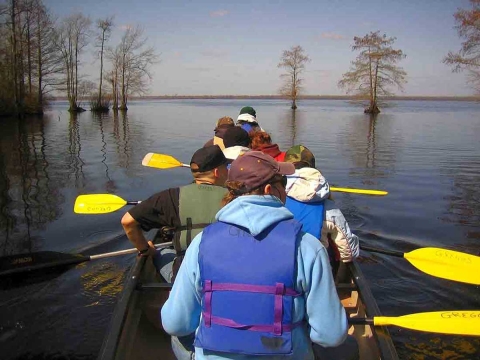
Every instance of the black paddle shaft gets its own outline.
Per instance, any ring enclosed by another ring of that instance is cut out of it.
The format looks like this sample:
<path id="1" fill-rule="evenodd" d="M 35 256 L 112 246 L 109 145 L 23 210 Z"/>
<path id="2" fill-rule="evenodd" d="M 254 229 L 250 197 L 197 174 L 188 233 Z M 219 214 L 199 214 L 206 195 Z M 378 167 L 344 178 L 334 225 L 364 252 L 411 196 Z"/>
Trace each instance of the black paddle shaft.
<path id="1" fill-rule="evenodd" d="M 396 251 L 392 251 L 379 249 L 375 248 L 371 248 L 367 246 L 360 246 L 360 249 L 363 250 L 376 253 L 379 253 L 392 256 L 404 258 L 404 253 Z"/>
<path id="2" fill-rule="evenodd" d="M 46 268 L 65 266 L 77 264 L 84 262 L 89 261 L 91 257 L 78 254 L 68 254 L 49 251 L 44 251 L 27 254 L 21 254 L 8 256 L 0 258 L 0 277 L 4 276 L 33 271 Z"/>

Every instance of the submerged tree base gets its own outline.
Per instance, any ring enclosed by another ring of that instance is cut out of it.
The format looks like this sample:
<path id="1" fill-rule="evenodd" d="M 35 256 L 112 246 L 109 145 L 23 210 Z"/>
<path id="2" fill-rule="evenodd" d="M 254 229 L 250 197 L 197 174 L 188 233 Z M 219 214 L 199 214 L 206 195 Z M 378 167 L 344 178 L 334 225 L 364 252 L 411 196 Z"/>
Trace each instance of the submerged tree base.
<path id="1" fill-rule="evenodd" d="M 97 106 L 99 107 L 95 107 L 90 109 L 92 112 L 101 113 L 108 113 L 110 109 L 108 108 L 110 107 L 102 106 Z"/>
<path id="2" fill-rule="evenodd" d="M 101 99 L 95 98 L 97 99 L 92 99 L 90 102 L 90 109 L 92 112 L 101 113 L 105 113 L 109 112 L 110 104 L 110 100 L 106 99 Z"/>
<path id="3" fill-rule="evenodd" d="M 71 107 L 67 110 L 70 112 L 74 113 L 78 113 L 86 111 L 84 108 L 77 106 L 73 107 Z"/>
<path id="4" fill-rule="evenodd" d="M 372 107 L 369 107 L 364 109 L 364 113 L 369 114 L 376 114 L 380 113 L 380 111 L 378 107 L 376 106 Z"/>

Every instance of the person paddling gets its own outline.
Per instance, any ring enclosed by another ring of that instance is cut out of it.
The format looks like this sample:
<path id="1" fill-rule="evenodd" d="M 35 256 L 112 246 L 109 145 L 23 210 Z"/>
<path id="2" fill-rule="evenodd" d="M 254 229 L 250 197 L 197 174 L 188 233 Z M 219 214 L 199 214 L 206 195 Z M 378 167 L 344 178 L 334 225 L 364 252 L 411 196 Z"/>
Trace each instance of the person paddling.
<path id="1" fill-rule="evenodd" d="M 338 261 L 349 262 L 359 256 L 359 238 L 351 232 L 350 228 L 343 214 L 330 198 L 330 189 L 327 180 L 315 167 L 315 158 L 312 152 L 306 147 L 302 145 L 296 145 L 287 150 L 285 157 L 285 162 L 293 163 L 296 169 L 296 173 L 288 177 L 286 189 L 287 195 L 286 206 L 293 214 L 295 219 L 303 224 L 303 229 L 318 238 L 328 250 L 333 271 L 335 274 L 338 267 Z"/>
<path id="2" fill-rule="evenodd" d="M 171 335 L 181 336 L 195 332 L 195 359 L 314 359 L 311 342 L 325 346 L 335 346 L 343 342 L 347 335 L 347 323 L 345 311 L 338 298 L 331 272 L 326 250 L 316 238 L 302 231 L 301 226 L 284 206 L 286 176 L 295 172 L 293 164 L 277 162 L 270 156 L 257 151 L 249 151 L 232 162 L 226 184 L 228 192 L 224 199 L 225 205 L 216 215 L 216 222 L 197 235 L 188 248 L 169 297 L 161 311 L 163 328 Z"/>
<path id="3" fill-rule="evenodd" d="M 227 160 L 219 146 L 215 145 L 198 149 L 191 158 L 190 167 L 194 179 L 194 183 L 184 186 L 165 190 L 155 194 L 129 210 L 123 217 L 121 221 L 123 227 L 128 238 L 143 256 L 154 255 L 154 262 L 158 270 L 167 282 L 171 282 L 174 275 L 172 264 L 173 258 L 177 258 L 176 264 L 179 264 L 187 247 L 195 236 L 206 226 L 214 220 L 215 215 L 222 205 L 221 200 L 227 191 L 223 186 L 227 177 Z M 157 252 L 152 243 L 145 238 L 143 231 L 148 231 L 154 228 L 165 228 L 173 228 L 175 232 L 174 239 L 175 251 L 166 249 Z"/>

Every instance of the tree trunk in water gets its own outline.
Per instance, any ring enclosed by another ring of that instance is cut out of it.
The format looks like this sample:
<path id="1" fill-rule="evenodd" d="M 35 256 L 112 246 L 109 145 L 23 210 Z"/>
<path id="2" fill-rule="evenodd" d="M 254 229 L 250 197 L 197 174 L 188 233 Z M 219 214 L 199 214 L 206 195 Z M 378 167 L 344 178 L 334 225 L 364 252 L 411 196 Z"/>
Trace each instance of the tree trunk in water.
<path id="1" fill-rule="evenodd" d="M 291 109 L 295 110 L 296 109 L 297 109 L 296 103 L 296 99 L 293 99 L 291 107 Z"/>
<path id="2" fill-rule="evenodd" d="M 43 114 L 43 91 L 42 87 L 43 75 L 43 70 L 42 65 L 43 67 L 42 56 L 42 37 L 40 24 L 40 11 L 37 16 L 38 16 L 37 21 L 37 40 L 38 44 L 37 51 L 37 61 L 38 83 L 38 90 L 37 97 L 38 107 L 38 111 Z"/>
<path id="3" fill-rule="evenodd" d="M 18 114 L 20 106 L 19 105 L 18 79 L 18 62 L 17 47 L 16 24 L 16 5 L 15 0 L 11 0 L 11 17 L 12 31 L 11 35 L 12 39 L 11 43 L 12 45 L 13 80 L 14 98 L 15 113 Z"/>
<path id="4" fill-rule="evenodd" d="M 371 102 L 369 107 L 367 108 L 365 108 L 364 113 L 371 114 L 376 114 L 380 113 L 380 111 L 378 107 L 376 102 Z"/>
<path id="5" fill-rule="evenodd" d="M 100 57 L 101 57 L 100 74 L 99 92 L 98 101 L 98 105 L 100 105 L 102 100 L 102 89 L 103 71 L 103 55 L 105 36 L 105 31 L 103 31 L 102 36 L 101 52 Z"/>
<path id="6" fill-rule="evenodd" d="M 122 70 L 122 75 L 121 94 L 121 104 L 119 109 L 123 111 L 128 110 L 126 97 L 126 93 L 125 74 L 125 56 L 123 57 Z"/>

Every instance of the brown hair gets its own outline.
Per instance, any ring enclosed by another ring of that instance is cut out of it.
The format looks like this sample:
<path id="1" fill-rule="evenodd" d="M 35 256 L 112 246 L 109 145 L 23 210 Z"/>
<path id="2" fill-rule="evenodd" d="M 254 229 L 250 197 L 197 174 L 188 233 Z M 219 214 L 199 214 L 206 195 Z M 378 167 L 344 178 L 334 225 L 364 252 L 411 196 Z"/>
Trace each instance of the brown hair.
<path id="1" fill-rule="evenodd" d="M 251 146 L 253 150 L 257 150 L 263 147 L 263 146 L 272 144 L 272 140 L 270 135 L 266 132 L 262 131 L 258 131 L 254 132 L 250 132 L 249 134 L 251 139 Z"/>
<path id="2" fill-rule="evenodd" d="M 226 181 L 225 186 L 228 190 L 228 193 L 223 197 L 222 202 L 223 206 L 224 206 L 241 196 L 248 195 L 264 195 L 264 190 L 265 186 L 269 184 L 273 184 L 281 181 L 282 177 L 281 175 L 276 175 L 259 187 L 248 192 L 241 192 L 245 187 L 244 183 L 239 181 Z"/>
<path id="3" fill-rule="evenodd" d="M 218 127 L 222 125 L 229 125 L 234 126 L 235 124 L 233 119 L 227 116 L 225 116 L 221 118 L 217 121 L 216 127 Z"/>

